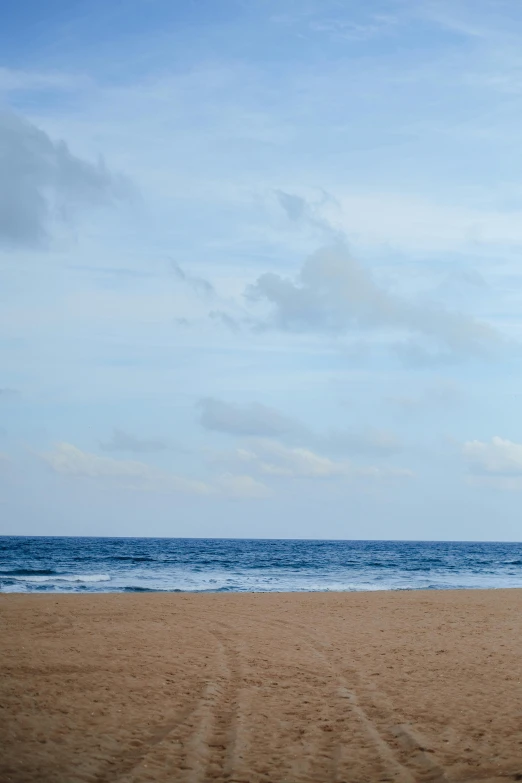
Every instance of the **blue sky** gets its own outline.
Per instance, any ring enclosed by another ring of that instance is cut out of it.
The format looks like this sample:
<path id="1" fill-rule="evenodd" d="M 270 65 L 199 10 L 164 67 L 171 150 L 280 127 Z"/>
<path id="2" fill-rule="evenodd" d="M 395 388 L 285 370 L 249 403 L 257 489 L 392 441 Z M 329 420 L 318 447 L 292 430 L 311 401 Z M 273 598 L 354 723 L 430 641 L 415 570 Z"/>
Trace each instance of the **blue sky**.
<path id="1" fill-rule="evenodd" d="M 222 536 L 520 540 L 519 505 L 522 491 L 521 338 L 522 159 L 519 154 L 522 113 L 522 9 L 512 1 L 381 0 L 362 3 L 345 0 L 221 0 L 175 3 L 159 0 L 48 2 L 18 2 L 0 36 L 0 532 L 24 534 Z"/>

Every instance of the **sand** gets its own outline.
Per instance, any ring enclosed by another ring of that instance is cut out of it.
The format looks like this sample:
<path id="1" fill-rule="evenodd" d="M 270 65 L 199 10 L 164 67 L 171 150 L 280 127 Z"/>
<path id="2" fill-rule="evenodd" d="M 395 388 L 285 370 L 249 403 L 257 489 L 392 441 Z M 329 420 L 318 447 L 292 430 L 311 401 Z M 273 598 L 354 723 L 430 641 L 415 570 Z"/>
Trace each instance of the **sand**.
<path id="1" fill-rule="evenodd" d="M 0 596 L 0 781 L 66 783 L 78 781 L 183 781 L 187 783 L 221 781 L 286 783 L 333 781 L 491 781 L 522 780 L 522 590 L 340 594 L 179 594 Z"/>

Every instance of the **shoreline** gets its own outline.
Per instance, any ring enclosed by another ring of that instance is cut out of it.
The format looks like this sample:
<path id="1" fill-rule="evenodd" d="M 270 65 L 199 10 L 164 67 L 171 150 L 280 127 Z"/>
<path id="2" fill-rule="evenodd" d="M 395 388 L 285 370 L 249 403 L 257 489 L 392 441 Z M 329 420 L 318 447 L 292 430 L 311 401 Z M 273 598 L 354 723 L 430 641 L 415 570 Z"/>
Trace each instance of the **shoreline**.
<path id="1" fill-rule="evenodd" d="M 310 590 L 306 589 L 292 590 L 243 590 L 225 588 L 196 590 L 184 590 L 177 588 L 170 589 L 154 588 L 124 588 L 120 589 L 91 591 L 69 590 L 0 591 L 0 600 L 5 597 L 16 596 L 51 598 L 55 596 L 99 597 L 113 595 L 125 596 L 154 595 L 189 595 L 193 596 L 202 595 L 274 595 L 278 596 L 307 595 L 332 595 L 337 596 L 354 595 L 410 593 L 465 593 L 509 591 L 515 591 L 522 590 L 522 583 L 520 586 L 478 587 L 412 587 L 353 589 L 339 590 L 324 589 Z"/>
<path id="2" fill-rule="evenodd" d="M 234 781 L 252 783 L 384 780 L 498 781 L 522 779 L 522 647 L 521 640 L 522 588 L 282 592 L 179 592 L 0 594 L 0 779 L 16 783 L 52 780 L 158 782 Z"/>

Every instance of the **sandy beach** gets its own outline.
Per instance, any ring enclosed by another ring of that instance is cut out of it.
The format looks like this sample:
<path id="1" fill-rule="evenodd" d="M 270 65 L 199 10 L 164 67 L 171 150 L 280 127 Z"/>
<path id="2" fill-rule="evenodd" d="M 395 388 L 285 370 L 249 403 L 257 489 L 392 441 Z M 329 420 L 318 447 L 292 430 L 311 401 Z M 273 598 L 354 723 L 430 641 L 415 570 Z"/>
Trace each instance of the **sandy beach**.
<path id="1" fill-rule="evenodd" d="M 187 783 L 218 781 L 289 783 L 309 781 L 522 781 L 522 589 L 492 591 L 270 594 L 0 595 L 0 781 L 60 783 L 118 781 L 183 781 Z"/>

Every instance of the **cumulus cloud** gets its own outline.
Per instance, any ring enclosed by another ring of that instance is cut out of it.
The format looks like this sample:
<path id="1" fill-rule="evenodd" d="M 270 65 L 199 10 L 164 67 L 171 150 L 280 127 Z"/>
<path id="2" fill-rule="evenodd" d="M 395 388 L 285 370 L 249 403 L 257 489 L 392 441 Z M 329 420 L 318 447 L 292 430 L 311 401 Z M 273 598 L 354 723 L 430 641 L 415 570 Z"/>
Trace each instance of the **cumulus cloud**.
<path id="1" fill-rule="evenodd" d="M 335 460 L 305 448 L 289 447 L 277 441 L 265 439 L 252 441 L 247 447 L 237 449 L 233 455 L 239 462 L 251 465 L 264 475 L 286 477 L 317 479 L 340 478 L 344 479 L 361 478 L 377 479 L 399 477 L 412 477 L 411 471 L 399 468 L 384 468 L 368 465 L 357 465 L 348 460 Z"/>
<path id="2" fill-rule="evenodd" d="M 522 444 L 505 439 L 495 435 L 489 443 L 477 440 L 466 442 L 461 449 L 471 475 L 471 481 L 477 484 L 489 486 L 503 490 L 522 490 Z"/>
<path id="3" fill-rule="evenodd" d="M 120 429 L 114 427 L 111 439 L 105 442 L 100 442 L 100 447 L 105 451 L 122 451 L 138 453 L 149 453 L 165 450 L 168 446 L 167 441 L 159 438 L 139 438 Z"/>
<path id="4" fill-rule="evenodd" d="M 339 242 L 332 246 L 319 250 L 306 260 L 296 279 L 287 278 L 275 273 L 266 273 L 260 276 L 255 283 L 247 288 L 246 295 L 250 300 L 263 302 L 269 306 L 269 314 L 258 324 L 264 328 L 272 328 L 284 331 L 342 333 L 359 330 L 391 330 L 397 337 L 406 336 L 405 351 L 422 352 L 424 360 L 448 355 L 452 357 L 485 356 L 500 345 L 501 339 L 498 333 L 490 326 L 457 312 L 449 311 L 435 304 L 416 304 L 387 290 L 376 282 L 371 273 L 353 258 L 344 244 Z M 428 349 L 423 343 L 415 344 L 411 338 L 428 340 Z M 438 346 L 434 353 L 429 344 Z"/>
<path id="5" fill-rule="evenodd" d="M 55 141 L 35 125 L 12 113 L 0 112 L 0 242 L 8 246 L 41 246 L 46 244 L 53 221 L 62 221 L 69 218 L 79 208 L 106 203 L 124 196 L 128 189 L 124 180 L 110 172 L 102 161 L 94 164 L 72 155 L 64 141 Z"/>
<path id="6" fill-rule="evenodd" d="M 226 473 L 212 483 L 191 479 L 133 460 L 121 460 L 110 457 L 102 457 L 93 453 L 86 452 L 69 443 L 57 443 L 53 450 L 40 455 L 53 471 L 66 476 L 98 480 L 110 485 L 126 489 L 165 493 L 177 493 L 202 496 L 219 496 L 233 498 L 261 498 L 269 494 L 268 488 L 249 476 Z"/>
<path id="7" fill-rule="evenodd" d="M 201 424 L 206 429 L 243 437 L 257 436 L 264 438 L 275 438 L 295 444 L 306 444 L 323 451 L 335 453 L 367 454 L 377 456 L 386 456 L 399 450 L 403 446 L 394 434 L 385 430 L 373 429 L 354 430 L 332 429 L 323 433 L 314 432 L 297 419 L 283 414 L 275 409 L 255 402 L 242 405 L 213 398 L 205 398 L 199 402 Z"/>

